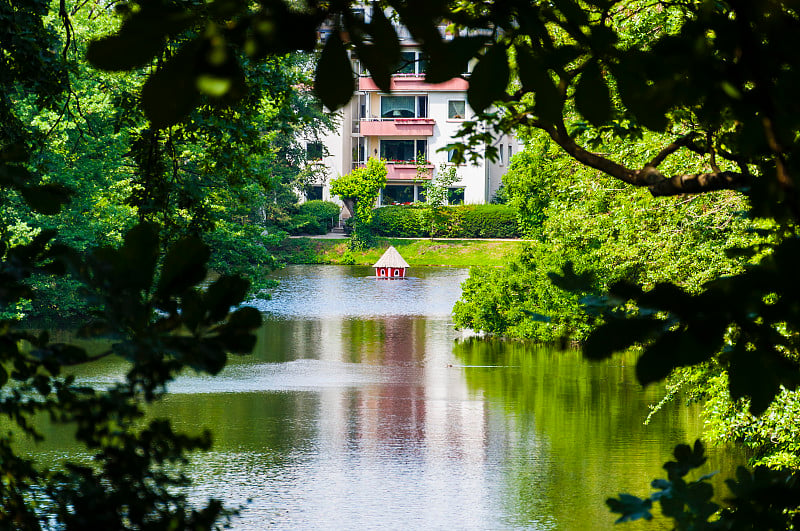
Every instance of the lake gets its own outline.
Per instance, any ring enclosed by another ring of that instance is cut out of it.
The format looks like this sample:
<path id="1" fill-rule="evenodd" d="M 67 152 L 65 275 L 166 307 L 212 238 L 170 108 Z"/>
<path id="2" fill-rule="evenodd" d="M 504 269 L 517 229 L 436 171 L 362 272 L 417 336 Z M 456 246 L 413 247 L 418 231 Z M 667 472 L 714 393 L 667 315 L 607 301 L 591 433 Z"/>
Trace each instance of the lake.
<path id="1" fill-rule="evenodd" d="M 214 450 L 193 458 L 190 471 L 197 499 L 214 496 L 242 509 L 233 529 L 608 529 L 615 520 L 603 500 L 620 492 L 647 495 L 651 479 L 666 476 L 661 467 L 677 443 L 694 441 L 703 426 L 696 408 L 670 403 L 645 426 L 650 405 L 661 400 L 663 387 L 641 388 L 635 379 L 631 355 L 600 363 L 586 363 L 577 351 L 564 351 L 513 341 L 485 340 L 455 329 L 450 314 L 468 270 L 452 268 L 410 268 L 410 279 L 377 281 L 368 267 L 290 266 L 273 275 L 280 283 L 271 300 L 251 301 L 266 317 L 254 355 L 234 358 L 218 377 L 189 374 L 177 379 L 153 413 L 170 417 L 178 428 L 194 433 L 207 426 L 214 433 Z M 119 361 L 107 360 L 81 374 L 79 380 L 99 386 L 120 377 L 125 368 Z M 36 450 L 43 458 L 56 459 L 79 452 L 55 431 L 51 440 Z M 721 470 L 720 478 L 730 476 L 739 458 L 714 451 L 705 471 Z M 625 525 L 619 529 L 665 529 L 664 523 L 649 526 Z"/>

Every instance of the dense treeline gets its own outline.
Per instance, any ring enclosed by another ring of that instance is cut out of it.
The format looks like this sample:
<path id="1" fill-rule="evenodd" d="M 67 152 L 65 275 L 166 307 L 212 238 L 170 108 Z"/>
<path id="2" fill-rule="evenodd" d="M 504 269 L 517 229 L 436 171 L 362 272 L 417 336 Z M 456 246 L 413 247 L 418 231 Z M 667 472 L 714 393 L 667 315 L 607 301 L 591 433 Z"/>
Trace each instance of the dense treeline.
<path id="1" fill-rule="evenodd" d="M 657 198 L 640 190 L 620 187 L 613 179 L 601 177 L 567 157 L 542 135 L 533 135 L 525 149 L 513 159 L 504 183 L 509 203 L 517 208 L 527 236 L 536 240 L 503 268 L 473 268 L 454 310 L 455 322 L 460 326 L 500 336 L 550 342 L 582 342 L 604 319 L 593 311 L 593 301 L 607 294 L 608 286 L 621 281 L 638 284 L 648 289 L 668 280 L 691 292 L 701 292 L 706 282 L 742 271 L 748 259 L 735 250 L 772 239 L 771 223 L 750 218 L 747 198 L 732 191 L 712 195 Z M 752 449 L 755 463 L 800 469 L 800 433 L 795 422 L 800 405 L 800 393 L 784 389 L 761 417 L 750 414 L 744 401 L 732 401 L 727 392 L 728 374 L 718 362 L 712 362 L 676 371 L 668 380 L 667 401 L 682 395 L 703 403 L 709 441 L 741 443 Z M 557 280 L 566 266 L 572 268 L 581 281 L 567 286 Z M 649 149 L 645 138 L 635 149 L 639 152 Z M 610 151 L 623 149 L 619 144 L 603 146 Z"/>
<path id="2" fill-rule="evenodd" d="M 19 195 L 6 195 L 0 214 L 0 237 L 11 244 L 28 243 L 40 230 L 57 229 L 60 241 L 80 252 L 101 245 L 120 245 L 126 232 L 140 221 L 157 223 L 165 245 L 189 235 L 201 236 L 211 247 L 210 267 L 221 273 L 243 273 L 258 281 L 276 263 L 271 250 L 290 232 L 320 229 L 315 216 L 299 218 L 298 192 L 314 177 L 317 166 L 303 164 L 306 154 L 300 140 L 313 137 L 330 125 L 331 119 L 305 87 L 313 57 L 294 53 L 246 65 L 252 84 L 240 105 L 235 108 L 201 105 L 186 120 L 167 129 L 154 129 L 145 117 L 138 97 L 148 70 L 112 74 L 91 68 L 84 59 L 88 43 L 118 28 L 118 18 L 105 9 L 89 3 L 82 7 L 76 6 L 70 18 L 72 37 L 61 58 L 66 96 L 59 106 L 46 108 L 38 98 L 19 89 L 5 94 L 15 118 L 26 125 L 39 147 L 30 161 L 30 168 L 47 176 L 47 182 L 71 189 L 71 201 L 55 216 L 44 216 L 32 210 Z M 0 315 L 66 320 L 86 317 L 91 310 L 76 281 L 61 279 L 56 283 L 39 274 L 28 281 L 33 294 Z M 45 23 L 57 28 L 58 18 L 52 15 Z"/>
<path id="3" fill-rule="evenodd" d="M 580 301 L 586 294 L 600 295 L 611 284 L 623 280 L 651 287 L 661 282 L 671 281 L 691 291 L 698 292 L 704 283 L 719 276 L 735 273 L 741 268 L 742 258 L 729 257 L 726 251 L 755 241 L 754 224 L 746 218 L 747 200 L 734 192 L 724 192 L 714 195 L 667 198 L 656 198 L 644 191 L 622 187 L 615 181 L 577 163 L 541 134 L 537 134 L 527 142 L 526 149 L 514 157 L 503 182 L 510 206 L 516 208 L 525 235 L 536 241 L 505 269 L 475 269 L 466 283 L 462 299 L 455 307 L 456 321 L 460 326 L 498 335 L 548 341 L 585 339 L 594 320 Z M 586 285 L 573 292 L 559 288 L 549 275 L 561 272 L 568 262 L 578 274 L 585 274 Z M 654 145 L 643 140 L 635 149 L 641 153 Z M 620 144 L 604 146 L 610 151 L 622 149 Z"/>
<path id="4" fill-rule="evenodd" d="M 212 529 L 233 512 L 214 499 L 190 501 L 183 466 L 190 452 L 210 448 L 212 436 L 207 432 L 194 436 L 178 433 L 167 419 L 145 416 L 145 409 L 164 395 L 167 384 L 188 367 L 201 373 L 218 374 L 230 355 L 250 353 L 262 318 L 257 310 L 241 306 L 255 281 L 275 262 L 268 247 L 284 237 L 299 209 L 296 191 L 312 178 L 300 141 L 326 128 L 331 120 L 307 89 L 313 55 L 284 53 L 241 65 L 252 85 L 237 94 L 243 104 L 236 106 L 218 91 L 225 81 L 213 75 L 198 82 L 204 93 L 191 96 L 192 88 L 173 79 L 160 86 L 185 93 L 191 112 L 167 126 L 145 115 L 153 105 L 170 114 L 176 107 L 153 95 L 147 81 L 150 75 L 173 76 L 167 63 L 205 31 L 201 24 L 175 20 L 174 12 L 155 15 L 135 30 L 171 28 L 156 52 L 139 42 L 116 50 L 110 55 L 128 55 L 126 67 L 100 70 L 87 64 L 90 46 L 126 24 L 138 7 L 123 3 L 113 6 L 95 2 L 33 0 L 25 2 L 0 2 L 0 389 L 3 428 L 0 438 L 0 529 Z M 43 437 L 37 419 L 69 425 L 88 458 L 70 462 L 40 462 L 32 459 L 24 449 Z M 99 389 L 77 384 L 68 367 L 117 355 L 126 366 L 125 377 Z M 104 339 L 101 351 L 55 338 L 43 325 L 52 320 L 74 327 L 71 336 Z M 218 63 L 235 50 L 217 49 L 213 59 Z"/>

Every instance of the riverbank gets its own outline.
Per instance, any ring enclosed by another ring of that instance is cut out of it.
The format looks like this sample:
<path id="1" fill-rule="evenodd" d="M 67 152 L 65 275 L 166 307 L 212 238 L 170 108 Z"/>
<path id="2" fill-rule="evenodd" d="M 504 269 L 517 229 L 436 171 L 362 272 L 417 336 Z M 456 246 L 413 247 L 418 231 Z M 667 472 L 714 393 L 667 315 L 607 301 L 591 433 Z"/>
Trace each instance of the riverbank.
<path id="1" fill-rule="evenodd" d="M 394 246 L 411 266 L 451 266 L 458 267 L 483 266 L 501 266 L 527 243 L 519 240 L 458 240 L 424 239 L 378 238 L 376 246 L 361 252 L 348 251 L 346 240 L 334 239 L 292 238 L 286 240 L 281 247 L 281 251 L 285 254 L 287 262 L 297 264 L 332 264 L 371 265 L 375 263 L 389 246 Z"/>

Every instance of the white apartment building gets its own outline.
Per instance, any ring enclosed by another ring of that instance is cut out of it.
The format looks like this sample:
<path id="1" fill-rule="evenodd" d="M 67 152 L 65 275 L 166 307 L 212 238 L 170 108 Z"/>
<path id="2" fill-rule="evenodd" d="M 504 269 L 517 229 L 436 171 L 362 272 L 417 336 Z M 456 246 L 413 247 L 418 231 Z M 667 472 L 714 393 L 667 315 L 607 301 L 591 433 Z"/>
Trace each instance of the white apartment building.
<path id="1" fill-rule="evenodd" d="M 442 164 L 452 166 L 451 153 L 439 150 L 450 144 L 463 121 L 475 118 L 466 98 L 468 83 L 464 78 L 455 78 L 443 83 L 433 84 L 425 82 L 425 59 L 405 29 L 397 27 L 402 47 L 402 61 L 396 74 L 392 76 L 390 93 L 382 92 L 366 72 L 358 76 L 357 90 L 352 99 L 339 113 L 338 127 L 318 141 L 306 143 L 310 159 L 319 156 L 327 174 L 326 182 L 319 182 L 308 191 L 307 199 L 333 199 L 329 192 L 329 181 L 364 164 L 371 156 L 387 159 L 387 184 L 379 199 L 379 205 L 402 204 L 424 200 L 424 190 L 421 184 L 419 166 L 424 166 L 423 180 L 437 174 Z M 500 156 L 494 163 L 483 159 L 476 165 L 469 162 L 457 165 L 456 173 L 459 180 L 450 188 L 449 199 L 450 204 L 487 204 L 499 187 L 511 156 L 521 148 L 515 137 L 507 135 L 494 140 Z M 354 71 L 362 72 L 357 58 L 353 58 Z M 417 164 L 424 159 L 425 165 Z"/>

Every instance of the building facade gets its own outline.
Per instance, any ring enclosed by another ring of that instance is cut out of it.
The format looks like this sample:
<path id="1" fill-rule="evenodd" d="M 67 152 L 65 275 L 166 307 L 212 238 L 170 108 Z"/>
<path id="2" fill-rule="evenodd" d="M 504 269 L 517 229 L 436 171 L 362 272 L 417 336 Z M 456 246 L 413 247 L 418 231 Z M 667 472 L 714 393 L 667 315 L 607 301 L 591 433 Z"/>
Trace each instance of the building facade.
<path id="1" fill-rule="evenodd" d="M 397 27 L 402 47 L 402 60 L 391 80 L 391 93 L 382 92 L 367 73 L 362 71 L 357 58 L 352 57 L 354 72 L 359 72 L 357 89 L 352 99 L 339 113 L 338 128 L 318 140 L 307 142 L 308 153 L 321 154 L 317 163 L 325 165 L 327 179 L 313 186 L 308 198 L 333 199 L 328 190 L 330 180 L 345 174 L 362 165 L 372 156 L 387 160 L 387 184 L 379 199 L 378 205 L 405 204 L 424 200 L 423 181 L 435 178 L 440 169 L 452 166 L 452 152 L 438 150 L 455 141 L 454 137 L 464 121 L 475 119 L 467 100 L 468 74 L 435 85 L 425 82 L 425 58 L 403 27 Z M 492 162 L 484 158 L 477 164 L 468 163 L 456 165 L 457 180 L 448 192 L 449 204 L 473 204 L 488 203 L 499 187 L 511 156 L 521 148 L 513 137 L 507 135 L 494 140 L 500 157 Z M 367 9 L 364 17 L 370 17 Z"/>

